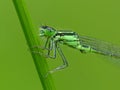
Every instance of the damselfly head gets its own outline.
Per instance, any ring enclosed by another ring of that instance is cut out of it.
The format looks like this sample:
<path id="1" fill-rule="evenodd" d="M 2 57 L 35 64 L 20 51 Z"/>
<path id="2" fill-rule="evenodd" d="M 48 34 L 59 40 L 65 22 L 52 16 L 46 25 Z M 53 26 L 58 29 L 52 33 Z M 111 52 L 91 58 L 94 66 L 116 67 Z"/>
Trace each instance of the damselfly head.
<path id="1" fill-rule="evenodd" d="M 41 38 L 43 36 L 49 37 L 55 34 L 56 30 L 54 28 L 47 26 L 41 26 L 40 29 L 40 34 Z"/>

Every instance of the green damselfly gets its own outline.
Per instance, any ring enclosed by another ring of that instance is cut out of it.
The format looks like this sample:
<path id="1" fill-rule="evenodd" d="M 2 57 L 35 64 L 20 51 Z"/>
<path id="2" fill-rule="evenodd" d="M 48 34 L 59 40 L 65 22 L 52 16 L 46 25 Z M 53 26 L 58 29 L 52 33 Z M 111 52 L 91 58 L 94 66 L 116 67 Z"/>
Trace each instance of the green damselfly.
<path id="1" fill-rule="evenodd" d="M 85 53 L 90 52 L 96 53 L 108 56 L 118 58 L 120 58 L 120 48 L 107 42 L 101 41 L 102 40 L 97 40 L 97 39 L 85 36 L 82 36 L 76 33 L 76 32 L 64 30 L 57 30 L 51 27 L 47 26 L 41 26 L 40 29 L 40 37 L 45 37 L 47 38 L 46 41 L 45 45 L 43 49 L 45 49 L 49 52 L 47 52 L 47 56 L 48 58 L 52 58 L 55 59 L 56 57 L 56 52 L 57 50 L 60 55 L 62 59 L 63 63 L 63 65 L 59 66 L 56 68 L 48 72 L 51 73 L 52 73 L 59 70 L 66 68 L 68 65 L 67 59 L 65 57 L 60 47 L 60 44 L 63 44 L 76 49 L 80 51 L 81 53 Z M 51 52 L 53 52 L 53 55 L 51 55 Z"/>

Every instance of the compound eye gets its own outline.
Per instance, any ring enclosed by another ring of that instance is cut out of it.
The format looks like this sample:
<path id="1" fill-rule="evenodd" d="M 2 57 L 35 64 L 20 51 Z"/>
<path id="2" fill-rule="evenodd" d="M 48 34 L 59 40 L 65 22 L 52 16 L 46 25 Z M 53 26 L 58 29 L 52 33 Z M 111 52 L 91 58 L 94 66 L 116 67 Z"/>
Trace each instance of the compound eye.
<path id="1" fill-rule="evenodd" d="M 41 26 L 41 28 L 42 28 L 51 32 L 51 31 L 56 30 L 54 28 L 47 26 Z"/>
<path id="2" fill-rule="evenodd" d="M 49 27 L 47 29 L 50 31 L 53 29 Z"/>
<path id="3" fill-rule="evenodd" d="M 47 26 L 41 26 L 41 28 L 46 29 L 49 27 Z"/>

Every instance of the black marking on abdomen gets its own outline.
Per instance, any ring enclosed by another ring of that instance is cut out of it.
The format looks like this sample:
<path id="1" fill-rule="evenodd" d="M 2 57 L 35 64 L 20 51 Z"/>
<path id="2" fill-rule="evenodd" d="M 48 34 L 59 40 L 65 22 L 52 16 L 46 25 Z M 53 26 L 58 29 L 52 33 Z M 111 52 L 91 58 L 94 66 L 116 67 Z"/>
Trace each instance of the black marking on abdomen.
<path id="1" fill-rule="evenodd" d="M 88 48 L 90 47 L 86 45 L 82 45 L 82 47 L 87 48 Z"/>

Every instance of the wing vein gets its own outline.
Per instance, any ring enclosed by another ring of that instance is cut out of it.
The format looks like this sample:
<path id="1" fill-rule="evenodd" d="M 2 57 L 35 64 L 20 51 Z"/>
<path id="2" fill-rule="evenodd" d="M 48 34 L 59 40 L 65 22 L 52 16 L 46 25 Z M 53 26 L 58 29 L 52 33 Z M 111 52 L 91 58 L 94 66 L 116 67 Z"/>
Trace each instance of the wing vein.
<path id="1" fill-rule="evenodd" d="M 96 53 L 103 54 L 104 55 L 111 56 L 116 58 L 120 58 L 120 47 L 116 46 L 112 44 L 101 40 L 97 40 L 97 39 L 85 36 L 79 36 L 81 46 L 82 45 L 90 46 L 91 48 L 92 49 L 96 51 Z"/>

